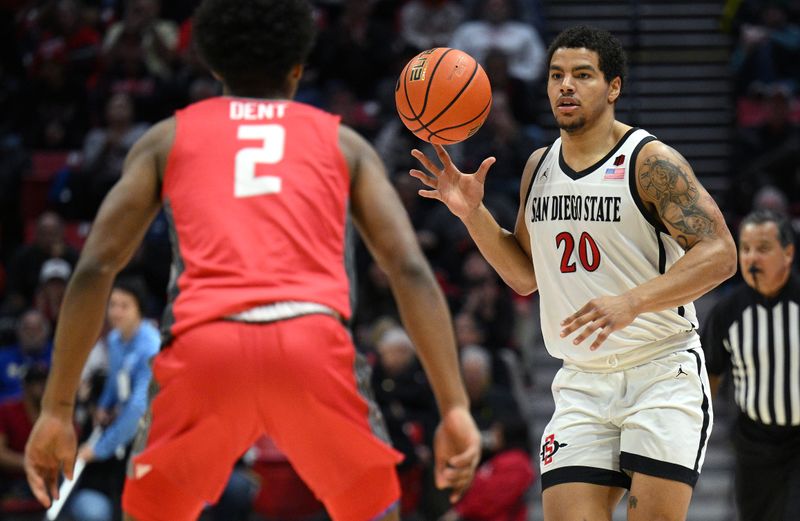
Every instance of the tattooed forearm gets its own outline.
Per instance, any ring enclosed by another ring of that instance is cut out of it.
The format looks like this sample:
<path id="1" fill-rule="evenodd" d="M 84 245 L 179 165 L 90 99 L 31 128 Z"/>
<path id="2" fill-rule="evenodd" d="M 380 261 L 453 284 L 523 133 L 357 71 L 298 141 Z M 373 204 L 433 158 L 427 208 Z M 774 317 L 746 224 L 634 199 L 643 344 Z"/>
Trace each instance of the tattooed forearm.
<path id="1" fill-rule="evenodd" d="M 632 509 L 636 509 L 638 505 L 638 498 L 634 496 L 630 496 L 629 499 L 629 507 Z"/>
<path id="2" fill-rule="evenodd" d="M 703 207 L 708 207 L 710 196 L 705 194 L 701 196 L 697 183 L 689 173 L 687 164 L 679 158 L 654 155 L 645 160 L 639 172 L 638 181 L 642 190 L 654 203 L 663 222 L 669 225 L 679 232 L 675 237 L 682 247 L 687 249 L 694 245 L 700 238 L 716 236 L 716 225 L 714 219 Z"/>

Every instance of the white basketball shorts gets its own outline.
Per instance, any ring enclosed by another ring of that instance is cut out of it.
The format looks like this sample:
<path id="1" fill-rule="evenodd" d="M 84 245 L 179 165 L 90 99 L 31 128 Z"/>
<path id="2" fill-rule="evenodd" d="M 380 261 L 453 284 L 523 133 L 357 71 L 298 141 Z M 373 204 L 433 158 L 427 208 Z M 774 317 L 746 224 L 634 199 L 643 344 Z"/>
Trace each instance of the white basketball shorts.
<path id="1" fill-rule="evenodd" d="M 704 356 L 700 348 L 673 353 L 639 366 L 610 373 L 584 372 L 566 368 L 559 369 L 552 385 L 556 411 L 543 433 L 540 454 L 543 489 L 562 483 L 582 482 L 630 489 L 631 475 L 635 472 L 682 482 L 694 486 L 699 476 L 713 423 L 713 416 Z"/>

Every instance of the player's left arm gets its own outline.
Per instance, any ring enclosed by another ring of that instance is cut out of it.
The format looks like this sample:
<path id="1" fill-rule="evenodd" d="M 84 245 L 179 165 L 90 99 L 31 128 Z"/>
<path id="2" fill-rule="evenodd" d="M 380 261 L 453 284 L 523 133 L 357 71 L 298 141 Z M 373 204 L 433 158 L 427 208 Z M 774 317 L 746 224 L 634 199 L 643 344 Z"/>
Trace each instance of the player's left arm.
<path id="1" fill-rule="evenodd" d="M 75 397 L 84 363 L 101 330 L 108 298 L 114 278 L 132 256 L 161 205 L 160 190 L 160 176 L 166 161 L 166 151 L 173 141 L 175 120 L 167 120 L 151 128 L 132 148 L 125 161 L 122 177 L 104 199 L 66 291 L 55 336 L 52 364 L 42 402 L 42 409 L 26 445 L 25 468 L 29 484 L 36 498 L 47 507 L 58 494 L 58 478 L 61 470 L 71 479 L 75 460 L 76 442 L 73 424 Z"/>
<path id="2" fill-rule="evenodd" d="M 580 309 L 562 321 L 561 337 L 567 337 L 580 328 L 586 326 L 572 342 L 577 346 L 597 330 L 600 330 L 589 349 L 596 350 L 611 333 L 627 326 L 641 313 L 659 311 L 684 305 L 703 295 L 734 274 L 737 261 L 735 244 L 718 206 L 697 179 L 690 165 L 677 151 L 658 141 L 653 141 L 643 147 L 636 161 L 636 183 L 638 192 L 647 209 L 663 223 L 669 233 L 686 252 L 667 272 L 621 295 L 598 297 L 590 301 Z"/>
<path id="3" fill-rule="evenodd" d="M 722 214 L 714 200 L 700 183 L 686 159 L 674 149 L 658 141 L 654 141 L 644 146 L 636 164 L 636 178 L 638 191 L 645 205 L 659 218 L 670 234 L 686 252 L 666 273 L 634 289 L 630 293 L 636 304 L 637 313 L 663 310 L 686 304 L 700 297 L 734 274 L 737 268 L 737 257 L 736 246 Z"/>

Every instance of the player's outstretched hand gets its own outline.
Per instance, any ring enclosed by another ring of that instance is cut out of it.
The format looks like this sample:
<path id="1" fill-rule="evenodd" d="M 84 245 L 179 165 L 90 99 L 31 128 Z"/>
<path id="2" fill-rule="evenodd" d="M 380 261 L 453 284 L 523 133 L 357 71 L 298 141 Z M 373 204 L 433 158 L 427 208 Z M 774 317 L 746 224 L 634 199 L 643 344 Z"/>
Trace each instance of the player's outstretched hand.
<path id="1" fill-rule="evenodd" d="M 603 344 L 610 334 L 627 326 L 633 321 L 637 314 L 630 298 L 624 294 L 620 296 L 606 296 L 593 299 L 561 322 L 562 330 L 560 336 L 565 338 L 585 325 L 586 326 L 573 340 L 573 345 L 579 345 L 595 332 L 600 330 L 590 347 L 593 352 Z"/>
<path id="2" fill-rule="evenodd" d="M 419 190 L 419 195 L 426 198 L 436 199 L 444 203 L 454 215 L 464 219 L 480 206 L 484 193 L 485 180 L 489 170 L 496 160 L 493 156 L 484 160 L 476 172 L 472 174 L 462 173 L 453 163 L 449 155 L 441 145 L 433 145 L 441 166 L 437 166 L 421 151 L 414 149 L 411 153 L 431 175 L 426 174 L 420 170 L 414 169 L 410 170 L 410 174 L 432 190 Z"/>
<path id="3" fill-rule="evenodd" d="M 480 458 L 480 434 L 468 409 L 464 407 L 456 407 L 445 413 L 434 435 L 435 477 L 436 486 L 441 489 L 451 488 L 450 502 L 456 502 L 466 490 L 471 482 Z"/>
<path id="4" fill-rule="evenodd" d="M 36 422 L 26 445 L 24 463 L 25 470 L 28 482 L 37 500 L 46 507 L 50 507 L 52 499 L 58 499 L 59 476 L 62 470 L 68 479 L 72 479 L 77 447 L 76 437 L 71 415 L 67 419 L 43 411 Z"/>

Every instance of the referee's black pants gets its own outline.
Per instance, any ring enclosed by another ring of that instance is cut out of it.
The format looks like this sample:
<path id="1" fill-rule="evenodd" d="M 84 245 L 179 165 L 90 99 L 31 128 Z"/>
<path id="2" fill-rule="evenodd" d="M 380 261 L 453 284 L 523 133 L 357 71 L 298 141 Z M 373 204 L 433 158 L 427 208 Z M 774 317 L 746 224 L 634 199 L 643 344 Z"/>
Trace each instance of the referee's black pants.
<path id="1" fill-rule="evenodd" d="M 771 427 L 767 433 L 763 427 L 745 417 L 740 416 L 735 430 L 734 441 L 736 456 L 735 482 L 736 486 L 736 500 L 739 513 L 739 521 L 800 521 L 800 429 L 792 428 L 776 429 Z"/>

